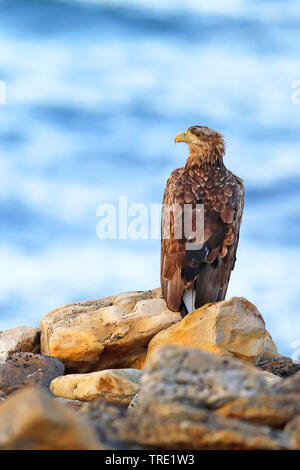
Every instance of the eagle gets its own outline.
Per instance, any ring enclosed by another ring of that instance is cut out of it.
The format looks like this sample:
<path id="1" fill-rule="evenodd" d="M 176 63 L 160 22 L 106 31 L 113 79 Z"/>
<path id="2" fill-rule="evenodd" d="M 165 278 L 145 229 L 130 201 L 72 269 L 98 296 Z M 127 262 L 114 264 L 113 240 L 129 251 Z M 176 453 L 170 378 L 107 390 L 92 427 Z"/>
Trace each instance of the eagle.
<path id="1" fill-rule="evenodd" d="M 162 232 L 161 243 L 161 282 L 162 294 L 170 311 L 180 311 L 183 316 L 205 304 L 224 300 L 227 290 L 231 273 L 234 268 L 244 205 L 244 190 L 243 181 L 226 168 L 223 159 L 225 152 L 225 143 L 223 135 L 205 126 L 196 125 L 177 135 L 174 142 L 186 142 L 189 152 L 185 166 L 174 170 L 168 178 L 163 198 L 161 228 Z M 197 235 L 197 220 L 201 222 L 202 236 Z M 190 219 L 184 216 L 188 208 L 190 214 Z"/>

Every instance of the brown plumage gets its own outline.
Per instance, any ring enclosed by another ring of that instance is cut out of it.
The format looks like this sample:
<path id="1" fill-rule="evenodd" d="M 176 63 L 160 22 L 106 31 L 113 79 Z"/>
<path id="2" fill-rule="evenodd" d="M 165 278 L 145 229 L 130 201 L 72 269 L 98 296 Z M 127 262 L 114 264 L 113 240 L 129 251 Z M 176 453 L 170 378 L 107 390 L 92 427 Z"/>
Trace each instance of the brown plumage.
<path id="1" fill-rule="evenodd" d="M 244 187 L 241 179 L 237 177 L 226 168 L 223 162 L 223 157 L 225 149 L 224 140 L 221 134 L 203 126 L 192 126 L 185 132 L 176 137 L 175 142 L 186 142 L 190 151 L 185 166 L 172 172 L 167 182 L 163 199 L 163 207 L 176 207 L 176 211 L 172 209 L 168 218 L 164 209 L 162 217 L 161 266 L 161 281 L 162 293 L 170 310 L 175 311 L 181 310 L 184 314 L 209 302 L 215 302 L 225 299 L 231 272 L 234 267 L 244 203 Z M 204 204 L 204 236 L 200 243 L 195 237 L 196 204 Z M 190 204 L 193 211 L 193 219 L 191 234 L 187 229 L 183 214 L 185 204 Z M 192 291 L 193 307 L 188 307 L 186 299 L 188 291 Z M 189 250 L 188 242 L 194 242 L 197 249 Z"/>

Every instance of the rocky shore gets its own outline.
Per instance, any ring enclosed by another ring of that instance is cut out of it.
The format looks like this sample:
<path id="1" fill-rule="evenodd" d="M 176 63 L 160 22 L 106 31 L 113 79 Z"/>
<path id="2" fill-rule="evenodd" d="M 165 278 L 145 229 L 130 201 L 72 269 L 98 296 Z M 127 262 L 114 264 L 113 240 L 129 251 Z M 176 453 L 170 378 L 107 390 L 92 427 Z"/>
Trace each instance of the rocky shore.
<path id="1" fill-rule="evenodd" d="M 203 306 L 182 319 L 180 314 L 168 310 L 159 289 L 149 291 L 126 293 L 102 299 L 76 303 L 57 308 L 43 318 L 39 328 L 22 326 L 0 333 L 0 449 L 238 449 L 247 450 L 270 449 L 300 449 L 300 363 L 280 355 L 267 329 L 262 316 L 255 306 L 245 299 L 237 297 L 225 301 Z"/>

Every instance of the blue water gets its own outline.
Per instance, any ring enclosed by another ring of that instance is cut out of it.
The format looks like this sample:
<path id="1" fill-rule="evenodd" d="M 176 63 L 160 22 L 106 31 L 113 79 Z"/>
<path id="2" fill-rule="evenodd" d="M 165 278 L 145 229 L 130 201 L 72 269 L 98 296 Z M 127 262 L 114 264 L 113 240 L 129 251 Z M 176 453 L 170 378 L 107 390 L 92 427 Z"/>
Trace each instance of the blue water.
<path id="1" fill-rule="evenodd" d="M 127 195 L 129 203 L 160 203 L 169 171 L 184 164 L 187 151 L 183 145 L 174 146 L 174 136 L 194 124 L 207 125 L 223 132 L 227 141 L 226 163 L 231 170 L 244 179 L 246 190 L 246 204 L 237 262 L 227 296 L 245 296 L 256 304 L 281 352 L 290 355 L 300 339 L 300 251 L 299 185 L 300 181 L 300 106 L 292 102 L 293 82 L 300 79 L 299 60 L 300 3 L 296 1 L 256 0 L 191 0 L 184 2 L 177 0 L 114 0 L 100 1 L 1 0 L 0 5 L 0 79 L 6 83 L 6 105 L 0 105 L 0 200 L 1 228 L 0 251 L 0 330 L 25 323 L 36 325 L 47 312 L 59 305 L 80 300 L 105 296 L 123 291 L 152 288 L 159 285 L 159 240 L 98 240 L 96 236 L 96 207 L 102 203 L 116 202 L 119 195 Z"/>

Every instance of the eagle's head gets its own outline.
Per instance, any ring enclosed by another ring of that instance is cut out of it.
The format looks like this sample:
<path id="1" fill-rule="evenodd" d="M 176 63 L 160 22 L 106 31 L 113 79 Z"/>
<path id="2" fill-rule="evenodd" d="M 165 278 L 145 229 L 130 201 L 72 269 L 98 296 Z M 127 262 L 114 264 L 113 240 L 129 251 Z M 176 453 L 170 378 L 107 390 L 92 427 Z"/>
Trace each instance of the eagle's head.
<path id="1" fill-rule="evenodd" d="M 192 160 L 194 164 L 198 164 L 209 163 L 213 164 L 222 161 L 225 150 L 225 142 L 222 134 L 205 126 L 196 126 L 188 127 L 187 131 L 178 134 L 175 139 L 175 144 L 178 142 L 185 142 L 188 146 L 190 153 L 188 159 Z"/>

